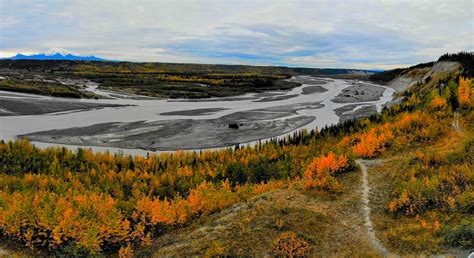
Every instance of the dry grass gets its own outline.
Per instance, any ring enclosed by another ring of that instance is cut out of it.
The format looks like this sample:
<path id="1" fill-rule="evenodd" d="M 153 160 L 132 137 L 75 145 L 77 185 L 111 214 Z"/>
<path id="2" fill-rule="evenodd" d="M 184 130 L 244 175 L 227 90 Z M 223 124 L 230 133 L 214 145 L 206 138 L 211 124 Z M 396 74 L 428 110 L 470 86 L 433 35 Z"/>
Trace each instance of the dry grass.
<path id="1" fill-rule="evenodd" d="M 393 252 L 404 255 L 435 254 L 445 253 L 465 254 L 466 250 L 458 250 L 445 248 L 441 234 L 430 232 L 419 227 L 420 221 L 414 216 L 398 216 L 390 215 L 387 209 L 391 194 L 394 188 L 393 183 L 397 177 L 400 177 L 401 173 L 407 173 L 407 178 L 412 165 L 412 161 L 416 158 L 417 154 L 421 149 L 425 153 L 436 153 L 442 156 L 446 156 L 460 151 L 464 141 L 472 132 L 472 122 L 471 124 L 472 117 L 460 121 L 464 131 L 459 134 L 453 130 L 449 130 L 438 139 L 435 142 L 394 152 L 387 153 L 382 161 L 376 162 L 371 165 L 368 170 L 369 174 L 369 183 L 373 190 L 371 198 L 372 212 L 372 217 L 377 234 L 377 236 L 386 247 Z M 444 213 L 436 210 L 424 212 L 421 217 L 427 219 L 442 218 L 448 223 L 459 220 L 459 215 Z"/>
<path id="2" fill-rule="evenodd" d="M 297 185 L 287 187 L 260 195 L 250 200 L 246 203 L 241 203 L 219 213 L 210 216 L 185 228 L 179 229 L 157 238 L 151 250 L 142 251 L 144 255 L 152 253 L 155 256 L 164 256 L 217 255 L 222 254 L 244 256 L 259 256 L 272 255 L 272 241 L 283 232 L 293 232 L 308 242 L 312 255 L 335 257 L 347 256 L 356 257 L 379 257 L 366 236 L 362 214 L 360 210 L 359 173 L 352 173 L 344 176 L 342 181 L 346 191 L 342 194 L 330 196 L 311 192 L 307 192 Z"/>

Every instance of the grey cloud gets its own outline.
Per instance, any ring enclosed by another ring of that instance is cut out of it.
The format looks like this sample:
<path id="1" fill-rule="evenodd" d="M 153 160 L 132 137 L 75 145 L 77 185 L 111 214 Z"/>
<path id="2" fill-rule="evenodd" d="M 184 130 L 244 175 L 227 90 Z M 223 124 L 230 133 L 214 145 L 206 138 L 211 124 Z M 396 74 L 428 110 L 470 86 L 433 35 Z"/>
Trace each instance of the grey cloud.
<path id="1" fill-rule="evenodd" d="M 107 58 L 141 61 L 237 63 L 292 65 L 300 66 L 369 67 L 373 68 L 411 64 L 433 60 L 443 53 L 464 50 L 473 50 L 473 4 L 471 0 L 433 1 L 412 0 L 408 1 L 382 0 L 378 1 L 325 1 L 321 0 L 307 1 L 287 1 L 283 0 L 265 1 L 151 1 L 147 0 L 123 1 L 102 0 L 62 1 L 33 1 L 1 0 L 0 41 L 1 52 L 41 52 L 51 48 L 65 48 L 80 54 L 99 54 Z"/>

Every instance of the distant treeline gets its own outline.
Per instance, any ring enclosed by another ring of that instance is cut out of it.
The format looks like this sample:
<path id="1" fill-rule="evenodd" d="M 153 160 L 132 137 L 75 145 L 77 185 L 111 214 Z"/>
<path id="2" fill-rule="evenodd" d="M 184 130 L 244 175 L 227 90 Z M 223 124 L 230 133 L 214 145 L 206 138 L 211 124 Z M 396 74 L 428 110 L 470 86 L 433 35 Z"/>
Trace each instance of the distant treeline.
<path id="1" fill-rule="evenodd" d="M 57 83 L 34 81 L 17 80 L 0 80 L 0 90 L 6 91 L 17 92 L 50 96 L 56 97 L 71 98 L 92 98 L 97 97 L 90 93 L 78 90 L 78 89 L 72 86 L 62 85 Z"/>
<path id="2" fill-rule="evenodd" d="M 93 66 L 103 71 L 108 68 L 115 69 L 119 67 L 122 69 L 134 70 L 136 72 L 142 68 L 148 69 L 170 73 L 180 73 L 184 72 L 189 73 L 221 73 L 225 74 L 246 73 L 256 73 L 262 75 L 297 75 L 301 74 L 312 75 L 335 75 L 357 73 L 373 73 L 373 71 L 366 70 L 348 69 L 318 68 L 306 68 L 275 66 L 262 66 L 240 65 L 206 64 L 163 63 L 158 62 L 148 63 L 120 62 L 83 61 L 65 60 L 0 60 L 0 68 L 21 69 L 49 72 L 60 71 L 67 71 L 76 66 L 87 65 Z"/>

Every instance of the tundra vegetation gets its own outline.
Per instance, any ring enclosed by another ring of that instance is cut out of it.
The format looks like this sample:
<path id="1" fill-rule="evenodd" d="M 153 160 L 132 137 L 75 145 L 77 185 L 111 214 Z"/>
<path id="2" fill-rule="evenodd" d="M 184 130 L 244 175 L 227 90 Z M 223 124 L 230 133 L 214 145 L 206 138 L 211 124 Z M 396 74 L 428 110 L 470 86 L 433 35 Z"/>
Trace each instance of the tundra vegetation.
<path id="1" fill-rule="evenodd" d="M 344 69 L 293 68 L 283 67 L 231 65 L 180 64 L 166 63 L 140 63 L 54 60 L 0 60 L 0 76 L 5 77 L 0 82 L 0 90 L 13 91 L 63 97 L 84 98 L 92 98 L 101 97 L 89 93 L 85 93 L 80 85 L 65 85 L 61 83 L 64 79 L 89 80 L 100 83 L 100 89 L 105 89 L 162 98 L 201 98 L 235 96 L 247 93 L 261 92 L 271 90 L 288 90 L 301 84 L 284 80 L 298 74 L 331 76 L 346 75 L 367 77 L 370 72 Z"/>
<path id="2" fill-rule="evenodd" d="M 474 202 L 472 158 L 474 154 L 473 112 L 474 102 L 472 80 L 457 73 L 440 79 L 428 93 L 413 88 L 406 101 L 363 120 L 349 121 L 332 127 L 298 132 L 281 140 L 274 139 L 256 146 L 214 151 L 151 154 L 146 157 L 94 152 L 82 148 L 75 152 L 62 147 L 39 149 L 25 140 L 0 143 L 0 234 L 11 242 L 27 246 L 40 254 L 94 255 L 114 253 L 124 257 L 143 252 L 153 246 L 155 238 L 260 195 L 290 186 L 309 196 L 337 199 L 349 190 L 341 180 L 347 175 L 356 175 L 359 171 L 354 159 L 398 159 L 397 164 L 387 170 L 383 162 L 378 168 L 380 180 L 371 182 L 376 189 L 385 189 L 382 202 L 375 209 L 375 225 L 382 242 L 395 253 L 414 252 L 441 252 L 453 247 L 473 248 L 473 206 Z M 275 255 L 296 256 L 318 255 L 318 240 L 286 228 L 284 222 L 277 220 L 273 229 L 280 233 L 268 237 L 275 238 L 266 248 Z M 194 254 L 234 254 L 233 250 L 218 242 L 213 242 L 199 250 Z M 205 79 L 218 83 L 227 77 L 211 76 Z M 457 133 L 451 126 L 454 119 L 463 130 Z M 77 72 L 90 73 L 94 69 L 81 67 Z M 426 90 L 424 84 L 415 86 Z"/>

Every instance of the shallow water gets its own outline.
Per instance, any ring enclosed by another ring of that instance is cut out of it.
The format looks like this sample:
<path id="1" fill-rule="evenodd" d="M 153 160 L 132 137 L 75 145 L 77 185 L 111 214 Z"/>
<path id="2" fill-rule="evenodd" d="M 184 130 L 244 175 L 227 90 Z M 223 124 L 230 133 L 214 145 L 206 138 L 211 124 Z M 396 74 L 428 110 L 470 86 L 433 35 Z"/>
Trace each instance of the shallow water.
<path id="1" fill-rule="evenodd" d="M 329 79 L 326 84 L 321 85 L 321 80 L 307 76 L 298 76 L 290 79 L 292 81 L 306 81 L 303 85 L 286 92 L 273 92 L 278 96 L 298 95 L 296 97 L 268 102 L 259 102 L 259 94 L 247 94 L 231 101 L 224 100 L 217 98 L 212 101 L 198 101 L 151 99 L 133 99 L 127 98 L 123 95 L 102 91 L 97 88 L 97 84 L 92 83 L 88 85 L 87 90 L 103 96 L 109 97 L 112 99 L 100 99 L 96 100 L 86 99 L 75 100 L 16 93 L 12 96 L 0 94 L 0 98 L 40 98 L 57 101 L 74 101 L 112 104 L 135 105 L 121 107 L 97 109 L 78 112 L 66 112 L 40 115 L 18 116 L 8 116 L 0 117 L 0 139 L 7 140 L 13 140 L 19 135 L 48 130 L 80 127 L 109 122 L 122 122 L 151 121 L 177 119 L 213 119 L 237 112 L 281 106 L 300 103 L 320 101 L 325 107 L 314 109 L 304 109 L 296 112 L 301 115 L 316 116 L 315 120 L 305 126 L 297 128 L 279 137 L 283 137 L 303 128 L 309 129 L 320 128 L 338 123 L 339 119 L 334 110 L 343 106 L 352 104 L 365 105 L 375 105 L 380 112 L 384 104 L 391 100 L 394 90 L 383 86 L 373 84 L 374 87 L 381 87 L 385 88 L 384 94 L 379 100 L 375 101 L 352 103 L 335 103 L 331 100 L 343 90 L 351 85 L 351 81 L 335 79 Z M 222 108 L 222 110 L 209 114 L 203 114 L 194 116 L 166 115 L 159 115 L 161 113 L 206 108 Z M 138 149 L 124 149 L 107 147 L 87 146 L 96 151 L 104 151 L 108 149 L 112 152 L 122 151 L 127 154 L 145 154 L 150 151 Z M 318 84 L 328 90 L 321 93 L 316 92 L 308 95 L 302 94 L 302 88 Z M 34 142 L 38 147 L 54 146 L 58 144 Z M 249 144 L 254 145 L 257 141 L 242 144 Z M 124 98 L 117 98 L 113 96 L 124 96 Z M 76 148 L 78 146 L 64 145 Z M 316 82 L 311 85 L 311 81 Z"/>

